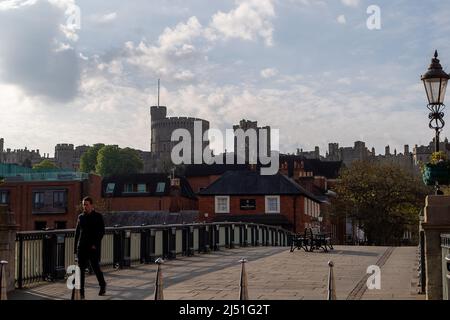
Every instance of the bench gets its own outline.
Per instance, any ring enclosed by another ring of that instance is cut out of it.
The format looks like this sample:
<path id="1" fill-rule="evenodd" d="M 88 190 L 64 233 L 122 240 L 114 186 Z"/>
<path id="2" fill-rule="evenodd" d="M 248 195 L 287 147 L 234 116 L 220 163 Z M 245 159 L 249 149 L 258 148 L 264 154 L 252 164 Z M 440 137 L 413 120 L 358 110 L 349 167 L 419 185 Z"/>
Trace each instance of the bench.
<path id="1" fill-rule="evenodd" d="M 292 240 L 290 252 L 294 252 L 296 248 L 297 249 L 299 250 L 302 249 L 306 251 L 304 252 L 307 252 L 311 250 L 308 248 L 310 240 L 307 233 L 307 229 L 306 228 L 303 234 L 294 234 Z"/>
<path id="2" fill-rule="evenodd" d="M 311 252 L 316 249 L 318 250 L 323 249 L 325 253 L 326 251 L 327 253 L 330 248 L 330 250 L 334 250 L 332 243 L 330 234 L 326 233 L 321 233 L 319 229 L 317 228 L 309 228 L 308 231 L 309 236 L 310 240 L 310 250 Z"/>

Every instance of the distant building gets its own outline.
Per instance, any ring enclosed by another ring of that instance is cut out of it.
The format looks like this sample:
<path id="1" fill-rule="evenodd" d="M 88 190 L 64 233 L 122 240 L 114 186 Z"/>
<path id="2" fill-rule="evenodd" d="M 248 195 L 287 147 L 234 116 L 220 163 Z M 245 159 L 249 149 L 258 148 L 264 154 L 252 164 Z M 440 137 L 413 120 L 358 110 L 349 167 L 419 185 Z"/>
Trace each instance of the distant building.
<path id="1" fill-rule="evenodd" d="M 209 130 L 209 122 L 202 119 L 186 117 L 167 117 L 167 108 L 164 106 L 152 106 L 150 110 L 151 116 L 151 148 L 152 158 L 154 162 L 154 166 L 158 168 L 159 171 L 168 171 L 168 169 L 172 167 L 171 152 L 174 146 L 178 144 L 178 142 L 172 142 L 171 139 L 173 132 L 178 129 L 185 129 L 190 133 L 191 139 L 191 163 L 194 163 L 194 149 L 195 139 L 201 139 L 202 152 L 209 145 L 209 141 L 203 141 L 203 136 L 206 131 Z M 195 123 L 201 124 L 200 137 L 195 135 L 194 132 Z"/>
<path id="2" fill-rule="evenodd" d="M 359 141 L 354 142 L 354 147 L 339 147 L 339 143 L 329 143 L 329 151 L 326 155 L 326 160 L 333 161 L 341 161 L 347 166 L 348 166 L 355 161 L 364 161 L 369 159 L 375 156 L 374 150 L 371 151 L 366 147 L 365 142 Z"/>
<path id="3" fill-rule="evenodd" d="M 258 161 L 260 152 L 260 144 L 261 138 L 266 138 L 266 141 L 265 141 L 267 149 L 264 155 L 266 156 L 270 156 L 271 148 L 271 139 L 270 141 L 271 130 L 270 126 L 258 127 L 257 121 L 251 121 L 243 119 L 238 125 L 234 125 L 233 129 L 235 133 L 234 144 L 234 155 L 239 159 L 245 163 L 249 163 L 250 157 L 250 144 L 252 137 L 252 130 L 254 133 L 254 140 L 253 142 L 256 147 L 253 151 L 256 152 L 255 159 L 256 157 L 256 162 Z M 238 144 L 243 142 L 238 141 L 238 137 L 236 134 L 237 130 L 242 130 L 245 135 L 244 147 L 243 154 L 240 153 L 238 149 Z M 262 134 L 264 129 L 265 131 L 265 136 Z"/>
<path id="4" fill-rule="evenodd" d="M 54 163 L 58 168 L 79 171 L 80 167 L 80 161 L 83 154 L 88 151 L 89 147 L 85 145 L 81 146 L 77 146 L 76 149 L 73 144 L 58 144 L 55 148 L 55 152 Z"/>
<path id="5" fill-rule="evenodd" d="M 293 180 L 281 174 L 270 176 L 265 176 L 256 171 L 248 170 L 246 171 L 229 171 L 225 173 L 215 182 L 199 193 L 199 219 L 214 222 L 230 221 L 256 223 L 279 226 L 295 232 L 303 232 L 304 228 L 320 216 L 320 205 L 321 201 Z"/>
<path id="6" fill-rule="evenodd" d="M 413 150 L 413 161 L 415 166 L 419 166 L 421 162 L 422 163 L 424 164 L 430 161 L 430 158 L 433 152 L 435 152 L 435 140 L 433 139 L 429 144 L 428 146 L 421 146 L 415 145 L 415 146 Z M 447 138 L 446 137 L 444 141 L 440 142 L 439 147 L 440 151 L 441 151 L 445 152 L 448 158 L 450 159 L 450 146 L 449 142 Z"/>
<path id="7" fill-rule="evenodd" d="M 28 150 L 26 146 L 24 149 L 11 150 L 10 148 L 4 150 L 4 139 L 0 137 L 0 163 L 17 164 L 15 165 L 31 166 L 40 163 L 43 159 L 40 154 L 39 149 L 35 150 Z"/>
<path id="8" fill-rule="evenodd" d="M 324 159 L 320 154 L 320 148 L 317 146 L 316 146 L 314 151 L 303 151 L 303 149 L 297 149 L 296 156 L 301 156 L 307 159 Z"/>
<path id="9" fill-rule="evenodd" d="M 42 230 L 47 228 L 52 229 L 67 229 L 75 227 L 80 209 L 81 200 L 85 196 L 91 196 L 95 201 L 100 200 L 101 177 L 94 175 L 63 171 L 59 173 L 55 171 L 34 173 L 19 173 L 26 172 L 26 169 L 14 168 L 12 173 L 6 174 L 4 183 L 0 185 L 0 204 L 7 205 L 9 210 L 14 213 L 20 231 Z"/>

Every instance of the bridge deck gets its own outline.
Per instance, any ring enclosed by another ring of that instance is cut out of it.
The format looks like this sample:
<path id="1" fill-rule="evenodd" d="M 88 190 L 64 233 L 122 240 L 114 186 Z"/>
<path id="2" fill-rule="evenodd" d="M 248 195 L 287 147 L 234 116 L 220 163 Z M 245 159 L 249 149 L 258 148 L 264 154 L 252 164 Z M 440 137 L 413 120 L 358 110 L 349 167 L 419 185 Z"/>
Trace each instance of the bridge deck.
<path id="1" fill-rule="evenodd" d="M 184 257 L 168 261 L 163 265 L 164 293 L 165 299 L 216 300 L 236 300 L 239 295 L 240 258 L 245 257 L 249 260 L 246 266 L 248 278 L 248 288 L 250 299 L 278 299 L 289 300 L 312 299 L 324 300 L 326 296 L 328 272 L 327 262 L 332 259 L 335 263 L 334 272 L 338 299 L 424 299 L 424 296 L 417 295 L 417 273 L 416 256 L 417 248 L 413 247 L 392 248 L 380 247 L 362 247 L 336 246 L 334 251 L 327 253 L 320 252 L 308 253 L 301 251 L 290 253 L 287 248 L 273 247 L 241 248 L 220 251 L 209 254 Z M 156 265 L 142 265 L 132 268 L 104 273 L 108 284 L 106 297 L 97 296 L 98 289 L 95 276 L 87 276 L 86 299 L 90 300 L 131 299 L 136 300 L 153 299 Z M 70 299 L 70 291 L 63 282 L 42 285 L 26 290 L 17 290 L 8 297 L 11 299 Z M 368 265 L 381 265 L 381 290 L 368 290 L 365 284 L 367 277 L 366 272 Z"/>

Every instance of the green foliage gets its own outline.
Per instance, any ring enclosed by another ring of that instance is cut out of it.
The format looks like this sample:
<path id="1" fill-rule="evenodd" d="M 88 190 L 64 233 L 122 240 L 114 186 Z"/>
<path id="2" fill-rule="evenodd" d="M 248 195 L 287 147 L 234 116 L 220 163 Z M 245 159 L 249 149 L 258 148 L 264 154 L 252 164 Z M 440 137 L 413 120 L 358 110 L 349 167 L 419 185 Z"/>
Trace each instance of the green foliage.
<path id="1" fill-rule="evenodd" d="M 137 151 L 129 148 L 121 149 L 116 146 L 112 146 L 108 145 L 101 148 L 98 152 L 97 160 L 96 165 L 96 173 L 104 177 L 114 175 L 129 174 L 138 173 L 143 167 L 143 163 L 139 156 Z"/>
<path id="2" fill-rule="evenodd" d="M 82 156 L 80 160 L 80 171 L 83 172 L 88 173 L 92 173 L 96 171 L 97 159 L 98 154 L 99 150 L 105 146 L 104 144 L 100 143 L 96 144 L 88 149 Z"/>
<path id="3" fill-rule="evenodd" d="M 400 243 L 404 232 L 408 226 L 413 226 L 414 230 L 418 228 L 418 221 L 419 213 L 424 204 L 425 196 L 430 190 L 424 186 L 420 180 L 400 167 L 390 164 L 363 162 L 355 162 L 352 166 L 343 170 L 335 189 L 337 196 L 332 203 L 332 209 L 335 214 L 348 217 L 360 222 L 361 227 L 366 235 L 370 244 L 381 245 L 392 245 Z"/>
<path id="4" fill-rule="evenodd" d="M 440 152 L 435 152 L 431 155 L 430 162 L 432 164 L 438 164 L 440 162 L 449 160 L 447 158 L 447 157 L 446 153 L 442 151 L 438 151 Z"/>
<path id="5" fill-rule="evenodd" d="M 34 166 L 33 167 L 34 170 L 53 169 L 57 169 L 57 167 L 54 163 L 47 159 L 45 159 L 38 164 Z"/>

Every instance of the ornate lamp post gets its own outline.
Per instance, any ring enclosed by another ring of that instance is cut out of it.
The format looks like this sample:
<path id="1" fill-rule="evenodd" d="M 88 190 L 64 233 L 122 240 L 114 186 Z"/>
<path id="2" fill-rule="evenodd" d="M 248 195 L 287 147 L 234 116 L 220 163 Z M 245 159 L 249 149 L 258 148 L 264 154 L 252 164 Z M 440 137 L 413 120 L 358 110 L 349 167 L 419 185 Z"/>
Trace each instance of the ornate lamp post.
<path id="1" fill-rule="evenodd" d="M 438 58 L 438 52 L 436 50 L 430 66 L 428 70 L 421 78 L 424 84 L 429 103 L 427 107 L 430 111 L 429 117 L 430 121 L 429 125 L 430 129 L 434 129 L 436 133 L 435 140 L 435 151 L 439 153 L 439 135 L 445 125 L 443 118 L 444 114 L 443 110 L 445 109 L 444 100 L 448 81 L 450 77 L 443 69 Z"/>

